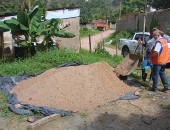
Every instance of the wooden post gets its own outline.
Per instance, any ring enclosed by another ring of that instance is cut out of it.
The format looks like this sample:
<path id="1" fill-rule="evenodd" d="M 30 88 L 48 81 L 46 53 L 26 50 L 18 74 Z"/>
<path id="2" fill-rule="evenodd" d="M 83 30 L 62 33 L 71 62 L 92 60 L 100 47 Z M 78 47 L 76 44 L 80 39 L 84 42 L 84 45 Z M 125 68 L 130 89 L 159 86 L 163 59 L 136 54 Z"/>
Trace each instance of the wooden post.
<path id="1" fill-rule="evenodd" d="M 2 40 L 1 39 L 2 45 L 1 43 L 2 46 L 2 51 L 1 49 L 2 53 L 2 60 L 4 57 L 4 34 L 3 32 L 1 36 Z"/>
<path id="2" fill-rule="evenodd" d="M 103 51 L 105 48 L 105 40 L 103 38 Z"/>
<path id="3" fill-rule="evenodd" d="M 48 116 L 38 120 L 35 122 L 30 124 L 27 128 L 27 130 L 31 130 L 38 129 L 38 127 L 42 126 L 42 125 L 54 120 L 60 119 L 62 117 L 58 114 L 55 114 Z"/>
<path id="4" fill-rule="evenodd" d="M 116 57 L 118 54 L 118 50 L 117 39 L 116 42 Z"/>
<path id="5" fill-rule="evenodd" d="M 143 24 L 143 44 L 145 41 L 144 40 L 145 34 L 144 36 L 145 31 L 146 17 L 146 2 L 144 5 L 144 12 L 143 21 L 144 19 Z M 144 59 L 144 47 L 142 45 L 142 62 Z"/>
<path id="6" fill-rule="evenodd" d="M 89 50 L 91 53 L 91 36 L 89 34 Z"/>
<path id="7" fill-rule="evenodd" d="M 2 51 L 3 38 L 3 33 L 0 32 L 0 58 L 2 58 L 2 54 L 3 56 Z"/>
<path id="8" fill-rule="evenodd" d="M 119 10 L 119 20 L 121 20 L 121 12 L 122 4 L 122 0 L 120 0 L 120 4 L 119 7 L 120 5 Z"/>
<path id="9" fill-rule="evenodd" d="M 79 35 L 80 48 L 81 49 L 82 49 L 81 44 L 81 39 Z"/>
<path id="10" fill-rule="evenodd" d="M 15 59 L 15 41 L 12 37 L 12 46 L 13 52 L 12 50 L 13 54 L 13 58 Z"/>

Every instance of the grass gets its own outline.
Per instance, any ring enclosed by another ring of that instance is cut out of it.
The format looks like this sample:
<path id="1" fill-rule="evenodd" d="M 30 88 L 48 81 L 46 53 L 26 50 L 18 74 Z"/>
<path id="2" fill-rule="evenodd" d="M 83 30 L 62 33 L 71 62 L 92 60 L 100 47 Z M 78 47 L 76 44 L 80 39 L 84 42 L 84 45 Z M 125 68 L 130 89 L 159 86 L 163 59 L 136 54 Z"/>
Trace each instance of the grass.
<path id="1" fill-rule="evenodd" d="M 147 75 L 147 81 L 145 81 L 145 83 L 142 79 L 142 71 L 140 67 L 139 68 L 133 71 L 131 75 L 136 81 L 146 88 L 147 91 L 151 86 L 152 88 L 152 80 L 150 81 L 148 81 L 149 79 L 149 75 L 150 77 L 151 70 L 149 69 L 146 71 Z M 159 89 L 164 87 L 163 86 L 163 85 L 160 79 L 160 78 L 159 76 L 158 87 Z M 169 73 L 165 71 L 166 73 L 167 78 L 169 83 L 170 83 L 170 74 Z"/>
<path id="2" fill-rule="evenodd" d="M 116 46 L 111 44 L 105 44 L 105 47 L 112 48 L 112 49 L 116 49 Z"/>
<path id="3" fill-rule="evenodd" d="M 119 64 L 122 58 L 123 57 L 117 56 L 111 56 L 108 52 L 101 50 L 100 50 L 96 52 L 89 53 L 88 51 L 82 50 L 81 49 L 79 53 L 75 53 L 77 52 L 73 50 L 64 49 L 60 49 L 62 50 L 52 50 L 47 53 L 45 52 L 39 52 L 33 57 L 23 60 L 16 60 L 15 62 L 9 63 L 4 62 L 0 64 L 0 68 L 4 68 L 2 69 L 0 69 L 0 75 L 3 76 L 23 75 L 25 74 L 30 75 L 35 75 L 45 71 L 46 70 L 55 67 L 64 63 L 73 61 L 82 62 L 86 64 L 89 64 L 100 61 L 104 61 L 108 62 L 111 66 L 115 67 L 118 63 Z"/>
<path id="4" fill-rule="evenodd" d="M 87 37 L 88 35 L 92 35 L 99 34 L 101 32 L 97 29 L 91 29 L 85 28 L 81 28 L 80 31 L 80 37 Z"/>
<path id="5" fill-rule="evenodd" d="M 116 32 L 110 35 L 109 37 L 105 38 L 105 42 L 107 42 L 111 40 L 112 40 L 112 41 L 111 45 L 115 46 L 119 41 L 120 38 L 128 38 L 131 34 L 131 32 L 129 31 L 123 31 L 119 32 Z"/>
<path id="6" fill-rule="evenodd" d="M 13 113 L 8 109 L 7 104 L 6 97 L 0 90 L 0 118 L 8 118 L 12 119 L 10 118 L 15 117 L 15 119 L 22 121 L 26 121 L 27 120 L 27 116 L 26 115 L 22 115 L 16 116 L 17 115 Z"/>
<path id="7" fill-rule="evenodd" d="M 0 90 L 0 117 L 11 117 L 12 116 L 12 112 L 11 114 L 8 108 L 7 109 L 6 97 Z"/>

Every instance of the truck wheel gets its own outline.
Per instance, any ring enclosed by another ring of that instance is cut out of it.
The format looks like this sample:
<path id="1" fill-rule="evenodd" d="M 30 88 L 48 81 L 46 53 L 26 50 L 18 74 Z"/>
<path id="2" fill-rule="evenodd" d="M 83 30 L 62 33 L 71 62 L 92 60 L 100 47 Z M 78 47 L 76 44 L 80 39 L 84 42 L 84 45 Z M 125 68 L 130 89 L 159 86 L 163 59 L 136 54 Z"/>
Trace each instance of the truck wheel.
<path id="1" fill-rule="evenodd" d="M 130 52 L 128 48 L 129 47 L 123 47 L 122 52 L 123 57 L 126 57 Z"/>

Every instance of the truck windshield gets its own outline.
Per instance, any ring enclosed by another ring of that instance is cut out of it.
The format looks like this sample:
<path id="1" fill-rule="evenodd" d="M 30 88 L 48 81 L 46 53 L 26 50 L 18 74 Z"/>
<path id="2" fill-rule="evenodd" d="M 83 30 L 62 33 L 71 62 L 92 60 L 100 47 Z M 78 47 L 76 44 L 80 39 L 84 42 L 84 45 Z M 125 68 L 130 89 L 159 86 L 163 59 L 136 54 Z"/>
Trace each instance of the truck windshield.
<path id="1" fill-rule="evenodd" d="M 130 40 L 132 40 L 134 35 L 134 33 L 132 34 L 127 38 Z"/>

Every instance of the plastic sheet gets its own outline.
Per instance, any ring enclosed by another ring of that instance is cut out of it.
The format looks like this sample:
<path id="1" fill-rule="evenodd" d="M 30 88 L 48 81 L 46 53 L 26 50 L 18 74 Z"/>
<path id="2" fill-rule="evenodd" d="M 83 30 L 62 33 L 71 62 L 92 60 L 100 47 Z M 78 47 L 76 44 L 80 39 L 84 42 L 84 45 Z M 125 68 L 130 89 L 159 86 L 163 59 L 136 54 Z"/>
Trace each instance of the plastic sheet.
<path id="1" fill-rule="evenodd" d="M 17 100 L 17 95 L 14 93 L 11 94 L 10 91 L 11 90 L 17 85 L 17 83 L 23 80 L 25 80 L 32 76 L 24 75 L 22 76 L 8 76 L 0 77 L 0 91 L 1 91 L 6 95 L 8 104 L 8 108 L 13 112 L 17 114 L 33 115 L 33 114 L 38 112 L 44 115 L 44 116 L 48 116 L 54 114 L 60 114 L 62 116 L 66 116 L 71 114 L 73 112 L 71 111 L 67 111 L 59 109 L 44 106 L 40 107 L 37 107 L 32 105 L 26 104 L 21 104 L 21 102 Z M 78 66 L 83 64 L 84 63 L 76 62 L 70 62 L 57 66 L 57 68 L 63 67 L 74 66 Z M 20 107 L 16 107 L 19 103 Z"/>
<path id="2" fill-rule="evenodd" d="M 133 92 L 129 92 L 124 95 L 120 97 L 119 96 L 119 100 L 134 100 L 140 98 L 137 96 L 135 96 Z"/>
<path id="3" fill-rule="evenodd" d="M 79 62 L 68 62 L 66 63 L 65 63 L 61 65 L 57 66 L 57 68 L 64 67 L 72 66 L 76 66 L 83 65 L 83 63 Z"/>

